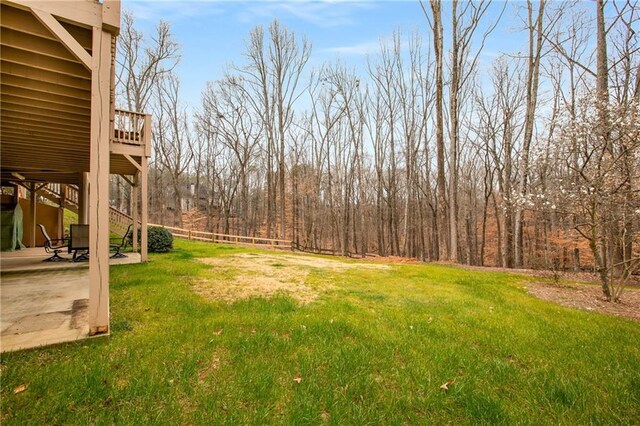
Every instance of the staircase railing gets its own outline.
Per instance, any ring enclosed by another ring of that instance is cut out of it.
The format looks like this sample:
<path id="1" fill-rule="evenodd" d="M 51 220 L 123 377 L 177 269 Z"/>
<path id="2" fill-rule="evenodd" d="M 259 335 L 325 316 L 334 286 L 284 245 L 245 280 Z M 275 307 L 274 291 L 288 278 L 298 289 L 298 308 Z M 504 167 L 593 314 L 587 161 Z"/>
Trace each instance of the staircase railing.
<path id="1" fill-rule="evenodd" d="M 116 234 L 124 235 L 128 227 L 132 222 L 132 217 L 112 206 L 109 206 L 109 217 L 110 231 Z M 79 193 L 78 187 L 68 184 L 64 186 L 64 207 L 75 213 L 78 213 Z M 44 196 L 51 201 L 58 202 L 61 197 L 62 191 L 62 185 L 57 183 L 49 183 L 41 190 L 40 194 Z"/>
<path id="2" fill-rule="evenodd" d="M 123 235 L 126 231 L 129 225 L 133 223 L 133 218 L 130 216 L 114 207 L 110 206 L 109 209 L 109 220 L 111 231 L 118 234 Z"/>

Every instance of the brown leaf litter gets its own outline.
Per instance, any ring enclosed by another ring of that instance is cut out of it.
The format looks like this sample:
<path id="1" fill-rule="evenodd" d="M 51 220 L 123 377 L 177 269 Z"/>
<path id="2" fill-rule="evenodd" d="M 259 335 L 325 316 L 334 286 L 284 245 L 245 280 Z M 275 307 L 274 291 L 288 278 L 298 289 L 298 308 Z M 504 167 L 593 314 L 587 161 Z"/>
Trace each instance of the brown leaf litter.
<path id="1" fill-rule="evenodd" d="M 540 282 L 527 282 L 525 285 L 528 292 L 533 295 L 541 299 L 559 304 L 564 306 L 614 315 L 628 318 L 633 320 L 640 321 L 640 291 L 632 288 L 627 289 L 623 294 L 621 302 L 607 302 L 603 297 L 600 285 L 586 284 L 577 284 L 573 285 L 544 283 Z"/>
<path id="2" fill-rule="evenodd" d="M 496 267 L 457 265 L 462 268 L 472 270 L 492 272 L 503 272 L 531 276 L 548 282 L 535 281 L 527 281 L 524 285 L 530 294 L 544 300 L 556 303 L 564 306 L 618 316 L 640 321 L 640 276 L 633 276 L 623 294 L 620 302 L 608 302 L 604 299 L 597 274 L 585 271 L 574 272 L 570 271 L 556 271 L 524 269 L 515 269 Z M 561 282 L 549 282 L 554 280 Z"/>

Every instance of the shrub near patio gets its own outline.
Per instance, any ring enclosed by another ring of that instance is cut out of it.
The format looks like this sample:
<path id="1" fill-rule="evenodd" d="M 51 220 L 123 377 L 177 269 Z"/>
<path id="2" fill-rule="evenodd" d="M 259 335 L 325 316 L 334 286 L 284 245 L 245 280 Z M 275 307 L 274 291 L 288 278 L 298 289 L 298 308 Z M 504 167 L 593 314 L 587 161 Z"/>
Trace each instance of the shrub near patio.
<path id="1" fill-rule="evenodd" d="M 173 248 L 173 236 L 167 229 L 157 226 L 149 226 L 147 239 L 148 237 L 147 245 L 149 253 L 165 253 L 171 251 Z M 138 241 L 140 244 L 141 233 L 138 229 Z M 132 242 L 132 236 L 129 241 Z"/>
<path id="2" fill-rule="evenodd" d="M 632 424 L 640 422 L 640 324 L 629 320 L 566 308 L 531 297 L 524 288 L 530 278 L 507 274 L 469 271 L 450 266 L 418 264 L 375 264 L 371 267 L 338 258 L 303 256 L 176 240 L 174 252 L 152 255 L 150 263 L 111 267 L 111 337 L 2 355 L 2 424 L 86 423 L 257 424 L 376 424 L 497 423 L 555 424 L 613 423 Z M 276 279 L 275 270 L 283 272 L 280 281 L 266 281 L 247 296 L 220 286 L 238 287 L 260 274 Z M 280 287 L 279 291 L 262 291 L 269 282 Z"/>

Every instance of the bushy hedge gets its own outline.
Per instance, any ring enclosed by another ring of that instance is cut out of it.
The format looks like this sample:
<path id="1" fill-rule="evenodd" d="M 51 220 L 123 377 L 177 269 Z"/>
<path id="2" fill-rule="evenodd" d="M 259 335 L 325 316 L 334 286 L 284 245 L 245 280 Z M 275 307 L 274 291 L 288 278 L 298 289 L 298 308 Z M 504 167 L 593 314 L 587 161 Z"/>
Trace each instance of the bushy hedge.
<path id="1" fill-rule="evenodd" d="M 155 253 L 165 253 L 171 251 L 173 248 L 173 235 L 169 231 L 164 228 L 151 226 L 147 230 L 147 236 L 148 240 L 147 243 L 148 252 Z M 138 240 L 140 243 L 141 236 L 141 232 L 142 231 L 138 230 Z"/>
<path id="2" fill-rule="evenodd" d="M 173 235 L 167 230 L 163 228 L 157 227 L 148 227 L 148 251 L 154 253 L 162 253 L 170 251 L 173 249 Z"/>

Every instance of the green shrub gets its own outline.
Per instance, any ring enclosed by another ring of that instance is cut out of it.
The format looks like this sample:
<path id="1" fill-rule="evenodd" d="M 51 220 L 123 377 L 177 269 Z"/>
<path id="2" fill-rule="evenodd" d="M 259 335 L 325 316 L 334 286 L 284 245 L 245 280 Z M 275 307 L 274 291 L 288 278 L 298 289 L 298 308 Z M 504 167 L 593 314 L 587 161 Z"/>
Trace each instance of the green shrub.
<path id="1" fill-rule="evenodd" d="M 164 253 L 173 250 L 173 235 L 167 230 L 163 228 L 157 227 L 148 227 L 148 251 L 154 253 Z"/>
<path id="2" fill-rule="evenodd" d="M 147 244 L 148 252 L 155 253 L 165 253 L 171 251 L 173 248 L 173 235 L 167 230 L 165 228 L 152 226 L 147 228 Z M 141 231 L 139 228 L 138 233 L 138 240 L 140 243 L 141 237 Z"/>

